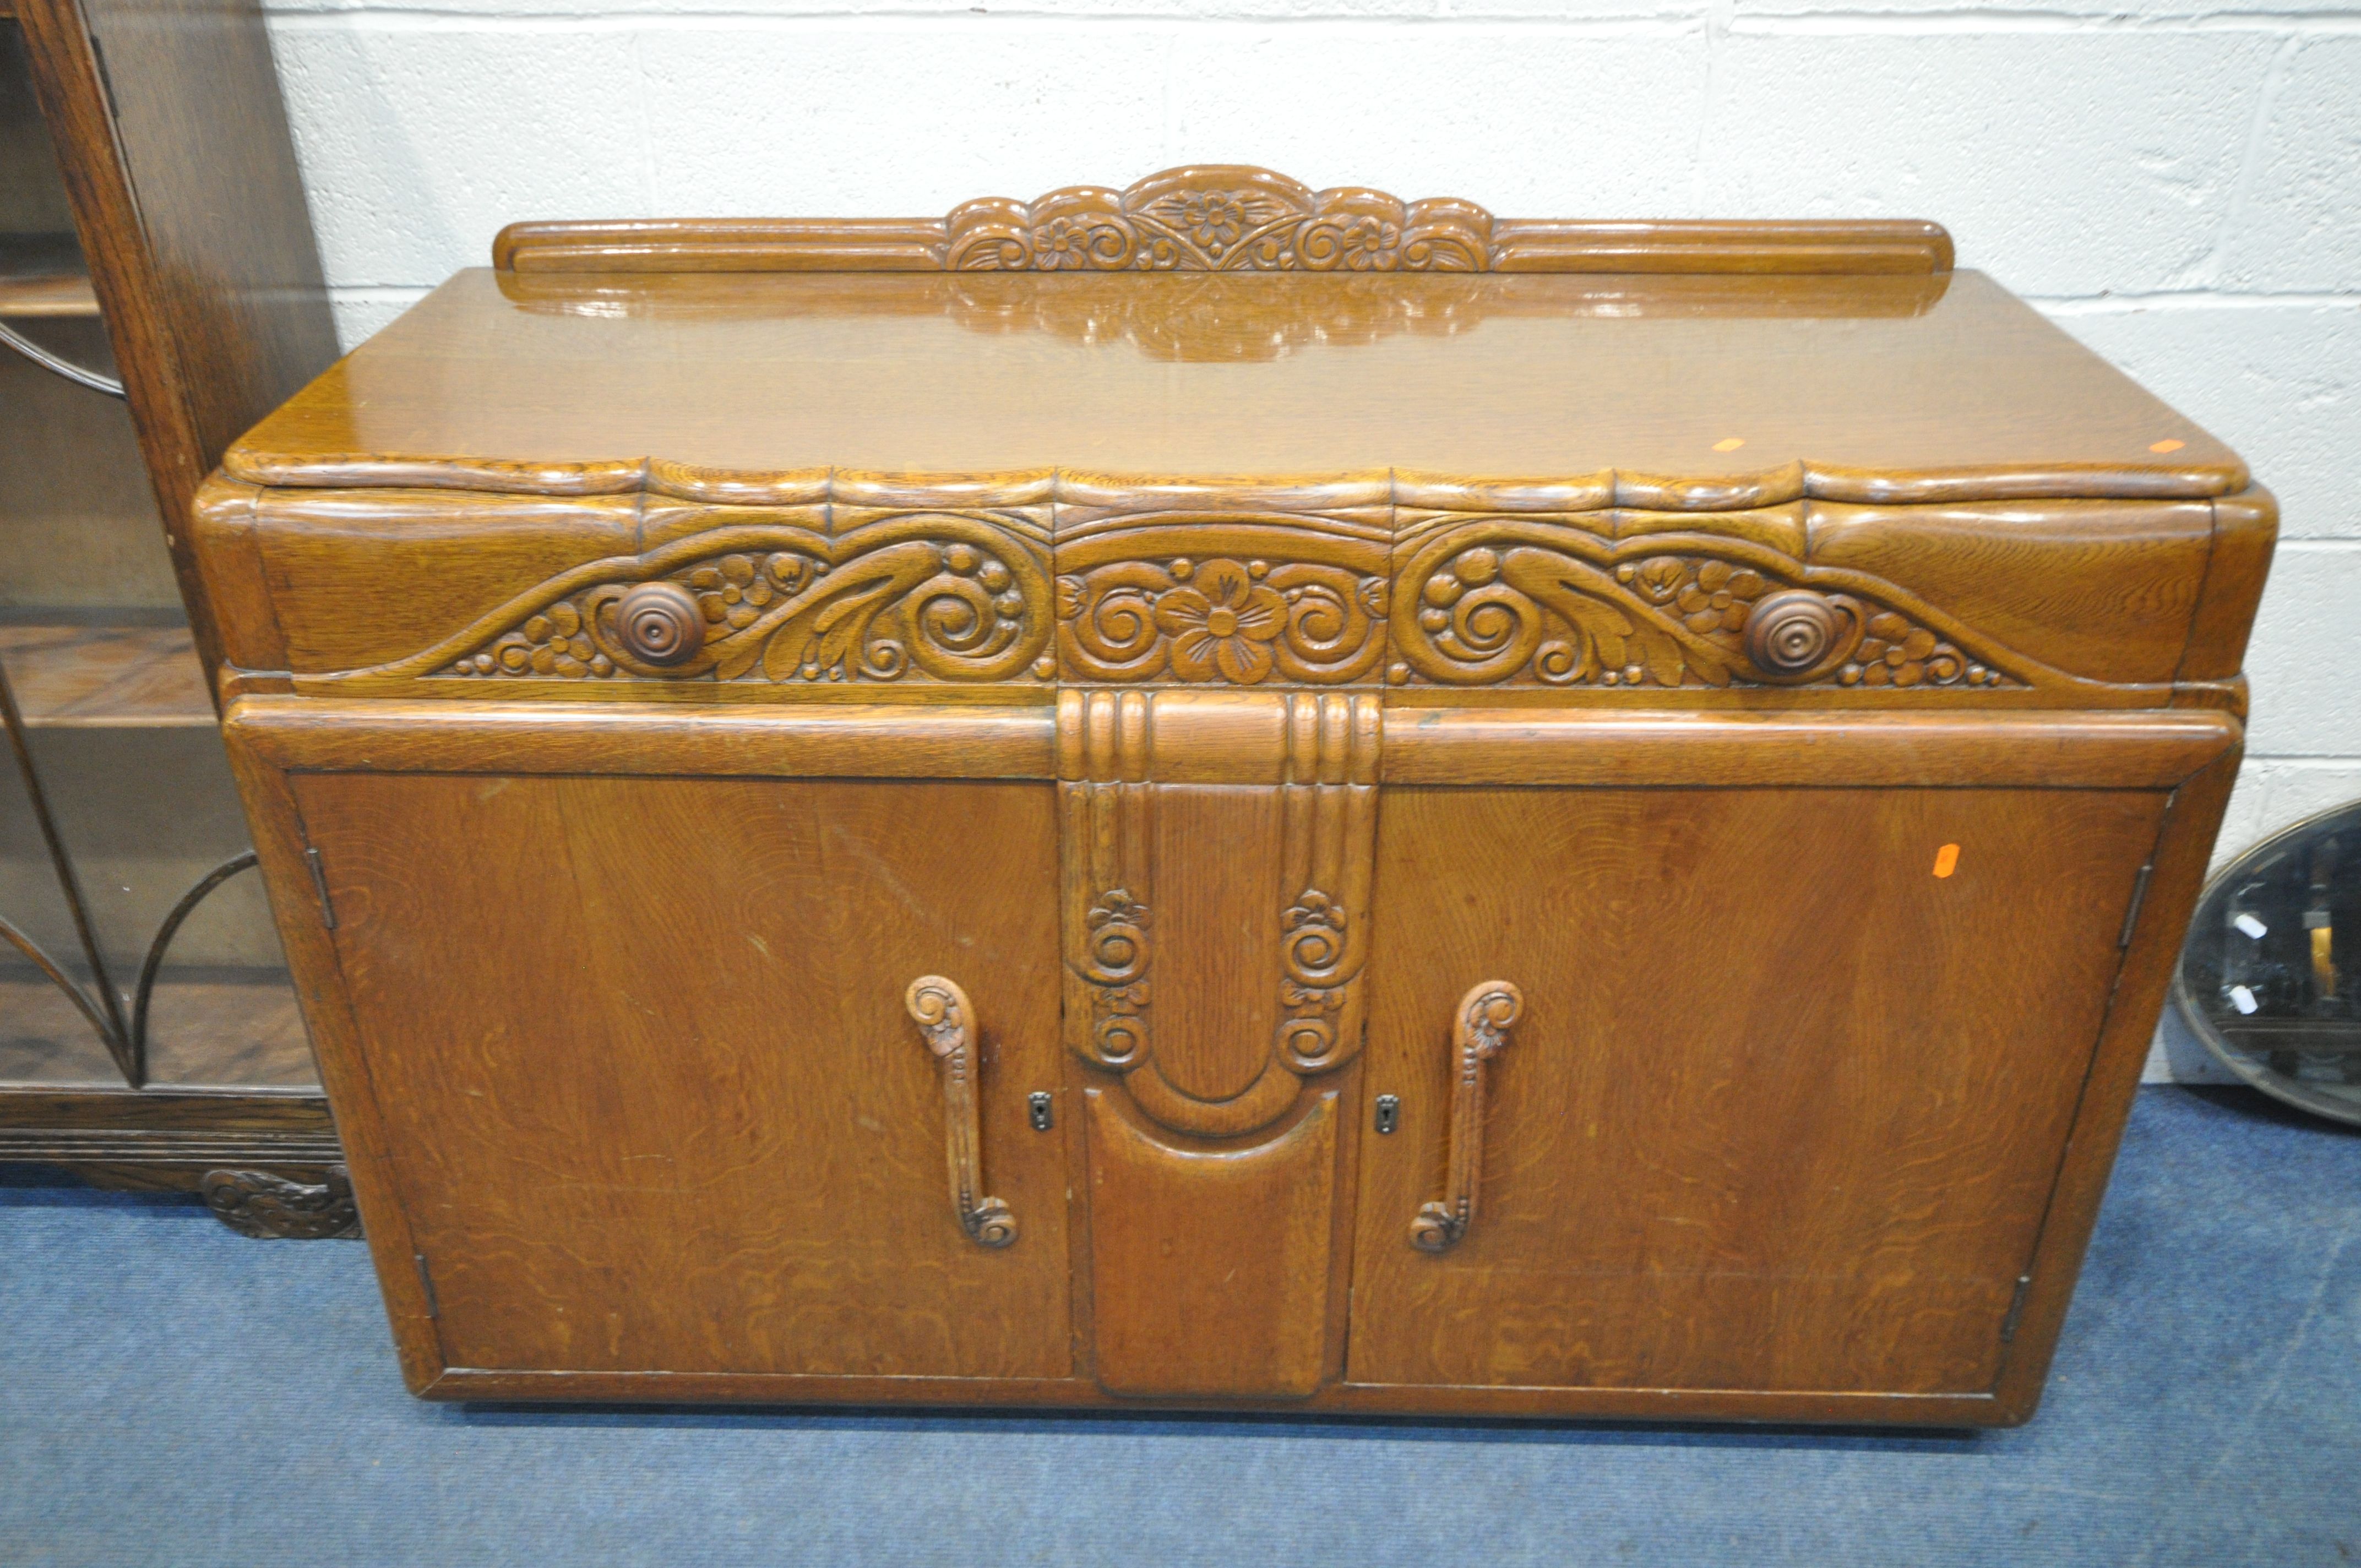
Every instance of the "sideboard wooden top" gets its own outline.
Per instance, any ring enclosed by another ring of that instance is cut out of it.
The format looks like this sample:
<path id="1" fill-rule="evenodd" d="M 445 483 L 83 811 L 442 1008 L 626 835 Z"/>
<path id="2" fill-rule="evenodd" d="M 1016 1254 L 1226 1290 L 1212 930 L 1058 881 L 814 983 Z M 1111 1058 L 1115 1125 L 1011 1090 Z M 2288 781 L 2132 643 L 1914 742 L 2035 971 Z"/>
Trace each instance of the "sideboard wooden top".
<path id="1" fill-rule="evenodd" d="M 543 494 L 621 493 L 652 487 L 650 464 L 758 499 L 766 476 L 788 493 L 831 469 L 911 476 L 1114 476 L 1122 480 L 1273 479 L 1348 475 L 1529 482 L 1527 506 L 1587 487 L 1589 501 L 1719 510 L 1801 498 L 1883 502 L 2222 496 L 2248 483 L 2238 457 L 1981 274 L 1853 275 L 601 272 L 462 271 L 247 434 L 224 464 L 230 476 L 272 486 L 440 486 Z"/>

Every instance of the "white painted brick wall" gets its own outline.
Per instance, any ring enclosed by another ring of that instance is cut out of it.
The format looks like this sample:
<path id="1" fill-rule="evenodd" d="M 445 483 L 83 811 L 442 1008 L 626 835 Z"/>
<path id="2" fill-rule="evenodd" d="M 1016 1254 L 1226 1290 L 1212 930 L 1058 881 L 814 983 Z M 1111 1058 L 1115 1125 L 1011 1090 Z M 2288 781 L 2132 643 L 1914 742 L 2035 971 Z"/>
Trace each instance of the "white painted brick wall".
<path id="1" fill-rule="evenodd" d="M 1987 270 L 2239 449 L 2284 502 L 2283 539 L 2251 655 L 2255 719 L 2220 858 L 2300 817 L 2361 795 L 2361 13 L 2309 0 L 271 0 L 273 38 L 345 341 L 357 342 L 457 267 L 481 264 L 496 229 L 512 218 L 766 214 L 931 214 L 978 193 L 1027 197 L 1076 181 L 1116 184 L 1186 160 L 1263 162 L 1318 185 L 1363 182 L 1412 196 L 1462 194 L 1512 215 L 1912 215 L 1949 225 L 1963 265 Z M 2183 1039 L 2169 1054 L 2184 1076 L 2203 1067 Z"/>

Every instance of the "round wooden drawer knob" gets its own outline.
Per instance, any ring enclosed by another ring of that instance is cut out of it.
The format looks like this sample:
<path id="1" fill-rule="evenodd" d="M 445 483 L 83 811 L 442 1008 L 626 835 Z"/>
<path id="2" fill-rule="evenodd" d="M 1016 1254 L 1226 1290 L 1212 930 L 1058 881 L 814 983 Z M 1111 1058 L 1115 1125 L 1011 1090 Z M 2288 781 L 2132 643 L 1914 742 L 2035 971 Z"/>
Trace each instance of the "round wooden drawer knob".
<path id="1" fill-rule="evenodd" d="M 1745 652 L 1757 668 L 1776 675 L 1796 675 L 1811 669 L 1828 658 L 1842 628 L 1838 611 L 1820 595 L 1806 590 L 1788 590 L 1758 600 L 1748 614 L 1743 631 Z"/>
<path id="2" fill-rule="evenodd" d="M 705 635 L 705 620 L 697 601 L 687 591 L 671 582 L 649 582 L 633 587 L 621 597 L 616 607 L 617 635 L 623 648 L 634 658 L 650 665 L 667 666 L 686 662 L 700 650 Z"/>

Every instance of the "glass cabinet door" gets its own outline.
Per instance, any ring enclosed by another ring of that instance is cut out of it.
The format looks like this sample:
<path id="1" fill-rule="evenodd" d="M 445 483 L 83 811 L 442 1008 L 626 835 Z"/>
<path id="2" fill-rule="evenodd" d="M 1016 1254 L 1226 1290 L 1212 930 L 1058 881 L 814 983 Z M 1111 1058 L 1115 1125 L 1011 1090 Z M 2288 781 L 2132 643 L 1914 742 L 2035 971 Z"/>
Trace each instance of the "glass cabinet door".
<path id="1" fill-rule="evenodd" d="M 29 72 L 25 40 L 14 20 L 0 20 L 0 707 L 10 752 L 0 772 L 0 1088 L 201 1086 L 318 1092 L 308 1047 L 251 853 L 148 481 Z"/>

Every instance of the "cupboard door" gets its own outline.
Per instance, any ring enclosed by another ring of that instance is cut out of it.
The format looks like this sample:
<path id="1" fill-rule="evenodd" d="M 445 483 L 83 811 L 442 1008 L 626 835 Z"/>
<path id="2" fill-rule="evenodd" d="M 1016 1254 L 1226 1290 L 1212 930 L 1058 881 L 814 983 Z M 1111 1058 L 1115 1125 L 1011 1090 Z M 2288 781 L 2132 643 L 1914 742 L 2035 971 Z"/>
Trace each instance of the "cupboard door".
<path id="1" fill-rule="evenodd" d="M 385 1123 L 395 1181 L 432 1283 L 445 1361 L 477 1368 L 1054 1377 L 1070 1372 L 1063 1141 L 1029 1126 L 1027 1096 L 1060 1081 L 1054 796 L 1046 784 L 310 773 L 292 777 L 295 798 L 336 917 L 333 936 L 369 1087 Z M 981 1030 L 981 1075 L 954 1088 L 908 1009 L 911 981 L 932 973 L 965 990 Z M 947 1173 L 947 1119 L 972 1104 L 982 1200 L 1005 1202 L 1018 1232 L 1004 1247 L 961 1225 Z"/>
<path id="2" fill-rule="evenodd" d="M 2119 936 L 2167 804 L 2159 791 L 2058 789 L 1389 789 L 1380 816 L 1367 1088 L 1400 1099 L 1394 1131 L 1364 1139 L 1348 1375 L 1354 1383 L 1915 1392 L 1981 1392 L 1995 1380 L 2016 1283 L 2028 1266 L 2119 962 Z M 1444 1190 L 1454 1084 L 1453 1013 L 1472 986 L 1499 979 L 1522 991 L 1506 1046 L 1486 1061 L 1477 1201 L 1465 1235 L 1432 1253 L 1411 1245 L 1412 1219 Z"/>

